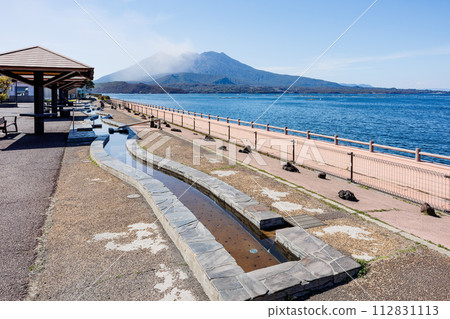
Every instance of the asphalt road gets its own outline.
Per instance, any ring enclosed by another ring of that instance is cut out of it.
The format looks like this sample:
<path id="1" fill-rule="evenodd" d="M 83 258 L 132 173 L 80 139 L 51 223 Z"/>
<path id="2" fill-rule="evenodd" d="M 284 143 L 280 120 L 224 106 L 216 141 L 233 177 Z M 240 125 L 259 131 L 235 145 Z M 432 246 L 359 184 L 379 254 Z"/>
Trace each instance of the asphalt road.
<path id="1" fill-rule="evenodd" d="M 54 190 L 58 176 L 66 144 L 67 134 L 70 124 L 70 119 L 65 120 L 57 119 L 45 123 L 45 134 L 41 136 L 33 135 L 33 118 L 19 118 L 18 122 L 19 130 L 23 134 L 11 134 L 12 138 L 4 139 L 0 132 L 0 174 L 1 178 L 0 197 L 0 300 L 21 300 L 26 296 L 29 278 L 29 269 L 33 266 L 35 255 L 34 250 L 37 244 L 37 239 L 41 233 L 41 228 L 45 220 L 45 213 L 49 205 L 51 196 Z M 18 108 L 0 106 L 0 116 L 7 116 L 32 111 L 32 103 L 20 104 Z"/>

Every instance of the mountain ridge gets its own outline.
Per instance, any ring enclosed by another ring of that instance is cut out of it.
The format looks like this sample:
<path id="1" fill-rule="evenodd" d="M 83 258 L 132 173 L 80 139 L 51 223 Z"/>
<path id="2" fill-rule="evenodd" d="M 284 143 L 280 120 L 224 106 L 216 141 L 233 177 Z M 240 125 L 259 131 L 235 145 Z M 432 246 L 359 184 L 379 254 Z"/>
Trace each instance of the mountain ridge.
<path id="1" fill-rule="evenodd" d="M 104 76 L 94 82 L 99 83 L 123 81 L 133 83 L 156 84 L 147 73 L 142 70 L 141 66 L 146 70 L 150 70 L 150 73 L 155 80 L 162 85 L 171 84 L 207 84 L 211 85 L 218 84 L 247 86 L 280 87 L 289 86 L 298 79 L 294 86 L 297 87 L 343 87 L 339 83 L 305 77 L 298 78 L 298 76 L 281 74 L 256 69 L 230 57 L 222 52 L 208 51 L 200 54 L 196 53 L 186 53 L 178 56 L 174 56 L 166 54 L 158 53 L 141 61 L 140 63 Z"/>

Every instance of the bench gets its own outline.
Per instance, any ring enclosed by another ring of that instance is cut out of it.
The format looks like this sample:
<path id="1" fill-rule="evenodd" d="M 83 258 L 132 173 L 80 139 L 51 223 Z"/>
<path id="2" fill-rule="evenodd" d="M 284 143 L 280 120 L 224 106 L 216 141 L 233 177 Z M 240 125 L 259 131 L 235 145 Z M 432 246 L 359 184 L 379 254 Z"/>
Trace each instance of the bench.
<path id="1" fill-rule="evenodd" d="M 12 132 L 18 132 L 17 121 L 17 116 L 11 116 L 9 117 L 14 118 L 14 121 L 10 123 L 9 124 L 5 117 L 0 117 L 0 130 L 2 130 L 5 135 L 5 139 L 8 135 L 8 127 L 10 126 L 14 126 L 15 128 L 16 129 Z"/>

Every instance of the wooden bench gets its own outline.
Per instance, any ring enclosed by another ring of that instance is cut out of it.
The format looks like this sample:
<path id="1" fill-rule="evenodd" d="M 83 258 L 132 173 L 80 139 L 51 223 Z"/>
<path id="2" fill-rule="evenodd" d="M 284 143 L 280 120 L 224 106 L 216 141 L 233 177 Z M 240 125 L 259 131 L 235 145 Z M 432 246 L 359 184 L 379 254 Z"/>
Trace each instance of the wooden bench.
<path id="1" fill-rule="evenodd" d="M 8 135 L 8 127 L 10 126 L 14 126 L 15 128 L 15 130 L 11 132 L 18 132 L 17 121 L 17 116 L 11 116 L 9 117 L 14 118 L 14 121 L 10 123 L 9 124 L 5 117 L 0 117 L 0 130 L 2 130 L 5 135 L 5 139 Z"/>

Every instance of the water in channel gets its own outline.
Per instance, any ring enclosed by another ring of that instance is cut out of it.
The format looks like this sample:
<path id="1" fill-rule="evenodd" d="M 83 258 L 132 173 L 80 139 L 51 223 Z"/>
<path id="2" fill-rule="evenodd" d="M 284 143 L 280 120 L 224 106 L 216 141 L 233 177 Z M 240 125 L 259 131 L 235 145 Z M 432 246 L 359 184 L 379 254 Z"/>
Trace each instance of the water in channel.
<path id="1" fill-rule="evenodd" d="M 271 237 L 267 237 L 262 233 L 257 234 L 251 233 L 249 229 L 232 214 L 221 207 L 213 200 L 195 188 L 180 180 L 147 166 L 131 156 L 126 149 L 126 144 L 127 135 L 115 133 L 110 135 L 109 141 L 105 147 L 106 152 L 111 156 L 133 167 L 142 171 L 160 181 L 185 205 L 225 248 L 235 259 L 237 263 L 246 272 L 278 264 L 292 258 L 286 257 L 281 248 L 274 242 L 273 233 Z M 103 128 L 98 133 L 103 133 L 107 132 L 108 125 L 103 124 Z"/>

